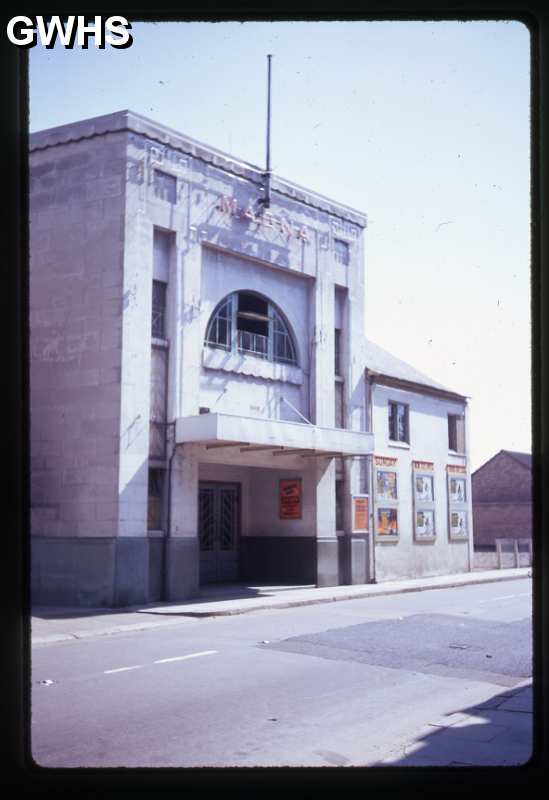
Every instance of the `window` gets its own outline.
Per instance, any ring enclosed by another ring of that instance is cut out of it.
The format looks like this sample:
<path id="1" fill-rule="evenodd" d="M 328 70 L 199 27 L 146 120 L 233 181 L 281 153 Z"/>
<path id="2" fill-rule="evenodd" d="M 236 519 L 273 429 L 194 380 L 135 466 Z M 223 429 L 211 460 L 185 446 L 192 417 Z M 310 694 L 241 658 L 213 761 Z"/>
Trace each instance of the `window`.
<path id="1" fill-rule="evenodd" d="M 344 481 L 341 479 L 336 479 L 335 484 L 335 522 L 337 531 L 344 531 L 344 526 L 343 502 L 344 492 Z"/>
<path id="2" fill-rule="evenodd" d="M 349 244 L 345 241 L 338 239 L 334 239 L 334 252 L 335 260 L 340 263 L 346 266 L 350 264 L 350 259 Z"/>
<path id="3" fill-rule="evenodd" d="M 164 476 L 164 471 L 160 469 L 149 469 L 148 478 L 148 503 L 147 526 L 148 530 L 162 530 L 162 515 Z"/>
<path id="4" fill-rule="evenodd" d="M 344 382 L 337 379 L 334 385 L 335 397 L 335 427 L 341 429 L 345 428 L 344 401 Z"/>
<path id="5" fill-rule="evenodd" d="M 294 344 L 287 325 L 272 303 L 261 296 L 251 292 L 237 292 L 224 299 L 214 312 L 207 328 L 205 344 L 211 346 L 281 363 L 297 364 Z"/>
<path id="6" fill-rule="evenodd" d="M 176 177 L 161 171 L 155 168 L 153 179 L 154 195 L 170 203 L 175 204 L 177 199 L 177 181 Z"/>
<path id="7" fill-rule="evenodd" d="M 150 458 L 164 459 L 166 447 L 167 395 L 168 348 L 152 346 L 151 351 L 150 409 L 150 418 L 149 453 Z"/>
<path id="8" fill-rule="evenodd" d="M 409 443 L 409 410 L 407 405 L 393 402 L 389 402 L 389 439 L 393 441 Z"/>
<path id="9" fill-rule="evenodd" d="M 460 415 L 456 415 L 448 414 L 448 446 L 450 450 L 461 453 L 465 453 L 465 431 L 464 416 Z"/>
<path id="10" fill-rule="evenodd" d="M 152 307 L 152 336 L 156 338 L 165 338 L 166 326 L 166 304 L 167 284 L 162 281 L 153 280 Z"/>
<path id="11" fill-rule="evenodd" d="M 229 350 L 231 349 L 232 333 L 232 295 L 227 300 L 222 303 L 218 308 L 209 324 L 206 337 L 206 344 Z"/>
<path id="12" fill-rule="evenodd" d="M 336 328 L 334 332 L 334 368 L 336 376 L 342 376 L 341 355 L 341 330 Z"/>

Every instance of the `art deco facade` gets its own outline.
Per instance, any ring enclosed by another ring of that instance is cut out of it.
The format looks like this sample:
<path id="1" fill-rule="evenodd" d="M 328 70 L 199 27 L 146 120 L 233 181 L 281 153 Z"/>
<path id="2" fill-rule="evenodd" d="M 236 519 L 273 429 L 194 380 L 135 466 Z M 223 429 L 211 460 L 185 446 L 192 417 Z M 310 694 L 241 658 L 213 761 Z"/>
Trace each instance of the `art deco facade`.
<path id="1" fill-rule="evenodd" d="M 365 215 L 277 177 L 128 111 L 32 134 L 30 161 L 30 302 L 32 486 L 32 585 L 36 602 L 115 606 L 192 597 L 203 582 L 240 580 L 332 585 L 465 571 L 471 568 L 470 482 L 466 451 L 466 398 L 439 385 L 365 339 Z"/>

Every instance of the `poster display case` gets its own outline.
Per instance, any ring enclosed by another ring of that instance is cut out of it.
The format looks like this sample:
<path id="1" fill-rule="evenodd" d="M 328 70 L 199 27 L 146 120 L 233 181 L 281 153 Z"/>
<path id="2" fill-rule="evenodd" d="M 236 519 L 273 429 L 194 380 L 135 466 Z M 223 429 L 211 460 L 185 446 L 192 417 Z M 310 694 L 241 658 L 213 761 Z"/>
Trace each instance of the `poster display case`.
<path id="1" fill-rule="evenodd" d="M 434 462 L 412 461 L 413 505 L 413 529 L 415 542 L 433 542 L 436 538 L 435 493 L 434 472 Z"/>
<path id="2" fill-rule="evenodd" d="M 374 499 L 375 503 L 374 516 L 376 542 L 399 542 L 399 512 L 398 479 L 397 459 L 393 457 L 374 456 L 374 463 L 375 474 L 374 479 Z"/>
<path id="3" fill-rule="evenodd" d="M 466 471 L 466 467 L 459 465 L 447 465 L 447 485 L 448 507 L 448 533 L 450 540 L 467 540 L 469 533 L 468 505 Z"/>

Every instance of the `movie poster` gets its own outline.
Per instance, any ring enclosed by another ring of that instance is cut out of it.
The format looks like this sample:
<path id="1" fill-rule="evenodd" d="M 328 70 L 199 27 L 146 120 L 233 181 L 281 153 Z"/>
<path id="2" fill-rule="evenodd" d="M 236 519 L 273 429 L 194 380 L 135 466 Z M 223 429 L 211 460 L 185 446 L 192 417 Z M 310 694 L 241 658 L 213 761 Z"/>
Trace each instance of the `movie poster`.
<path id="1" fill-rule="evenodd" d="M 419 538 L 431 538 L 435 535 L 434 512 L 431 510 L 416 511 L 416 536 Z"/>
<path id="2" fill-rule="evenodd" d="M 279 487 L 279 518 L 282 520 L 294 520 L 301 519 L 301 479 L 293 479 L 291 480 L 280 480 Z"/>
<path id="3" fill-rule="evenodd" d="M 466 483 L 465 478 L 450 478 L 450 498 L 451 502 L 466 502 Z"/>
<path id="4" fill-rule="evenodd" d="M 450 516 L 451 528 L 451 534 L 454 536 L 463 536 L 467 535 L 467 518 L 466 511 L 463 511 L 452 511 Z"/>
<path id="5" fill-rule="evenodd" d="M 377 497 L 386 500 L 397 500 L 397 473 L 392 471 L 378 470 L 377 473 Z"/>
<path id="6" fill-rule="evenodd" d="M 416 500 L 428 502 L 432 502 L 434 497 L 433 488 L 433 476 L 422 475 L 415 478 L 415 484 Z"/>
<path id="7" fill-rule="evenodd" d="M 391 536 L 398 536 L 398 517 L 396 509 L 387 509 L 379 508 L 377 511 L 377 531 L 378 535 Z"/>

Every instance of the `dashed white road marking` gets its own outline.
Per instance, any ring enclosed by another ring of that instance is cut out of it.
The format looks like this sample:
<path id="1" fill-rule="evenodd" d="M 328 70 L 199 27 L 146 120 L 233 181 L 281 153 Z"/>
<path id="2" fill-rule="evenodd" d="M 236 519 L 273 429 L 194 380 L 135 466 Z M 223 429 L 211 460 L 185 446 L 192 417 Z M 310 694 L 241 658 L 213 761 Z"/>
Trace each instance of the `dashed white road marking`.
<path id="1" fill-rule="evenodd" d="M 211 650 L 203 651 L 180 656 L 156 660 L 152 663 L 157 664 L 161 664 L 170 662 L 181 661 L 212 654 L 217 654 L 219 651 Z M 144 667 L 144 665 L 132 665 L 108 670 L 104 670 L 104 674 L 110 674 L 124 672 L 138 669 Z"/>
<path id="2" fill-rule="evenodd" d="M 191 654 L 163 659 L 157 660 L 153 662 L 156 664 L 158 664 L 185 660 L 198 657 L 213 654 L 215 654 L 219 651 L 212 650 L 207 651 L 203 651 Z"/>
<path id="3" fill-rule="evenodd" d="M 501 596 L 495 598 L 491 598 L 480 602 L 485 603 L 495 602 L 508 599 L 513 599 L 518 597 L 529 596 L 531 592 L 526 592 L 524 593 L 520 593 Z"/>
<path id="4" fill-rule="evenodd" d="M 104 671 L 104 674 L 109 674 L 121 672 L 138 669 L 143 667 L 145 665 L 132 665 L 134 666 L 123 667 Z"/>

